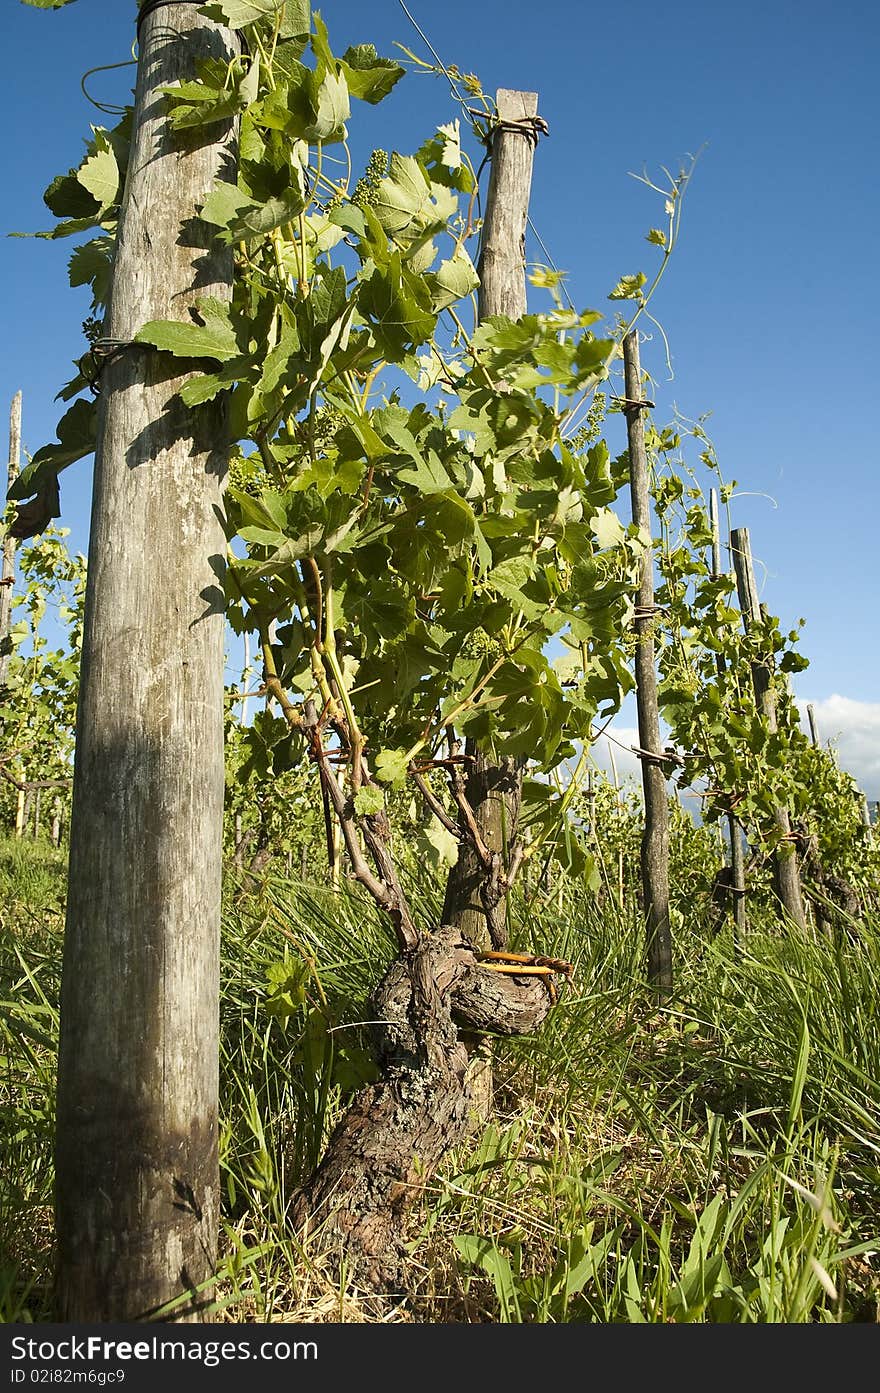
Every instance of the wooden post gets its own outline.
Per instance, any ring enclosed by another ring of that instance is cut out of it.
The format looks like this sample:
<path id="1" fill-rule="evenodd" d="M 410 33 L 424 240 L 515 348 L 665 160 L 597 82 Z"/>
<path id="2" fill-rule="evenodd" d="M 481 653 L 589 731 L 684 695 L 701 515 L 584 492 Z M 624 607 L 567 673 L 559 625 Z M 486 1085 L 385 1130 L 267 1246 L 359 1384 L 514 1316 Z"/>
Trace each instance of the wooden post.
<path id="1" fill-rule="evenodd" d="M 748 528 L 732 530 L 731 543 L 740 607 L 746 632 L 750 631 L 761 618 L 760 602 L 754 573 Z M 777 896 L 786 912 L 801 929 L 806 927 L 800 878 L 796 851 L 789 841 L 783 841 L 775 855 L 775 876 Z M 764 715 L 772 732 L 777 730 L 776 704 L 771 682 L 771 672 L 766 662 L 756 661 L 751 664 L 752 681 L 758 710 Z M 779 806 L 774 813 L 776 824 L 783 838 L 790 838 L 791 830 L 788 809 Z"/>
<path id="2" fill-rule="evenodd" d="M 640 854 L 647 955 L 647 973 L 650 984 L 661 997 L 671 991 L 673 985 L 671 932 L 669 906 L 669 812 L 665 777 L 659 761 L 662 756 L 653 633 L 654 600 L 653 551 L 650 542 L 642 560 L 636 603 L 635 629 L 636 633 L 635 667 L 639 738 L 645 815 Z M 629 331 L 624 340 L 625 385 L 632 516 L 634 524 L 651 538 L 651 515 L 647 456 L 645 447 L 640 359 L 637 330 Z"/>
<path id="3" fill-rule="evenodd" d="M 57 847 L 60 846 L 63 804 L 60 797 L 56 797 L 53 804 L 53 815 L 51 827 L 51 838 L 53 845 Z"/>
<path id="4" fill-rule="evenodd" d="M 810 703 L 808 703 L 806 708 L 812 745 L 818 749 L 820 745 L 820 741 L 814 706 Z"/>
<path id="5" fill-rule="evenodd" d="M 733 813 L 728 813 L 727 818 L 728 837 L 730 849 L 730 897 L 733 926 L 734 952 L 738 954 L 747 926 L 745 894 L 745 880 L 742 827 Z M 721 549 L 718 490 L 711 488 L 709 500 L 710 522 L 712 533 L 712 579 L 718 578 L 723 574 Z M 725 657 L 719 653 L 716 657 L 716 670 L 720 676 L 726 671 Z"/>
<path id="6" fill-rule="evenodd" d="M 35 790 L 34 803 L 34 824 L 33 833 L 34 839 L 38 839 L 40 830 L 41 810 L 41 790 L 38 786 Z"/>
<path id="7" fill-rule="evenodd" d="M 77 730 L 67 923 L 62 980 L 56 1159 L 58 1320 L 90 1323 L 141 1319 L 174 1298 L 185 1297 L 174 1318 L 197 1321 L 215 1267 L 219 1203 L 218 1130 L 219 933 L 224 779 L 223 750 L 224 628 L 221 567 L 226 545 L 220 518 L 227 457 L 224 414 L 215 405 L 190 411 L 176 394 L 186 377 L 169 376 L 169 360 L 136 345 L 119 351 L 102 371 Z M 198 2 L 147 7 L 141 22 L 131 153 L 118 235 L 107 336 L 126 345 L 148 320 L 185 320 L 198 297 L 230 298 L 233 272 L 232 249 L 220 249 L 197 212 L 218 177 L 235 178 L 236 130 L 232 121 L 176 135 L 167 124 L 162 88 L 194 76 L 197 58 L 227 61 L 239 51 L 233 34 L 203 16 Z"/>
<path id="8" fill-rule="evenodd" d="M 481 239 L 479 305 L 479 319 L 502 314 L 516 321 L 526 312 L 525 239 L 536 136 L 531 119 L 537 116 L 538 98 L 537 93 L 500 89 L 495 93 L 499 124 L 492 133 L 491 168 Z M 466 748 L 472 759 L 465 792 L 485 844 L 491 852 L 505 857 L 516 836 L 521 793 L 522 760 L 505 758 L 495 765 L 469 741 Z M 492 948 L 480 893 L 485 877 L 483 866 L 468 839 L 463 839 L 456 864 L 448 875 L 442 921 L 456 926 L 478 948 Z"/>
<path id="9" fill-rule="evenodd" d="M 244 663 L 242 677 L 243 694 L 241 701 L 241 725 L 246 726 L 249 700 L 248 693 L 248 685 L 251 673 L 250 635 L 246 630 L 243 636 L 244 650 Z"/>
<path id="10" fill-rule="evenodd" d="M 481 237 L 478 303 L 479 319 L 502 314 L 515 321 L 526 312 L 525 239 L 535 146 L 538 137 L 531 119 L 537 115 L 538 95 L 532 92 L 498 89 L 495 96 L 499 123 L 492 132 L 490 176 Z M 495 764 L 469 739 L 465 751 L 472 757 L 464 791 L 485 846 L 492 855 L 506 860 L 517 834 L 521 796 L 523 760 L 506 756 Z M 478 949 L 503 946 L 492 941 L 481 893 L 490 876 L 467 835 L 463 837 L 456 864 L 449 869 L 441 921 L 456 927 Z M 492 1104 L 492 1076 L 490 1048 L 474 1036 L 465 1041 L 472 1056 L 470 1086 L 474 1116 L 486 1121 Z M 466 820 L 459 814 L 459 826 L 466 832 Z"/>
<path id="11" fill-rule="evenodd" d="M 2 559 L 0 563 L 0 692 L 6 686 L 9 660 L 11 653 L 10 635 L 16 539 L 4 534 L 2 546 Z M 6 494 L 18 475 L 20 467 L 22 394 L 19 390 L 13 398 L 10 410 L 9 445 L 7 484 Z"/>
<path id="12" fill-rule="evenodd" d="M 873 831 L 869 801 L 866 794 L 860 792 L 859 796 L 860 802 L 860 812 L 862 821 L 867 830 L 867 837 L 869 844 L 873 844 Z"/>
<path id="13" fill-rule="evenodd" d="M 17 792 L 15 831 L 15 837 L 20 838 L 23 836 L 25 823 L 25 793 L 23 788 L 19 788 Z"/>

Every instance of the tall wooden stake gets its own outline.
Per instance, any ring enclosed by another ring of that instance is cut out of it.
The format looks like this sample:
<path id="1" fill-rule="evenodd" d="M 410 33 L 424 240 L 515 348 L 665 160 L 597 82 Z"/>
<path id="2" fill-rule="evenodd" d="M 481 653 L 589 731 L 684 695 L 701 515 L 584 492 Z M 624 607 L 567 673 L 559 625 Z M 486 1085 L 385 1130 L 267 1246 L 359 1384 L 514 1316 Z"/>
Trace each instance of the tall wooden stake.
<path id="1" fill-rule="evenodd" d="M 16 541 L 12 536 L 4 535 L 2 546 L 2 560 L 0 564 L 0 692 L 6 686 L 9 660 L 11 649 L 10 643 L 12 598 Z M 18 475 L 20 466 L 22 395 L 20 390 L 14 396 L 11 405 L 10 414 L 7 492 Z M 2 502 L 5 507 L 5 494 Z"/>
<path id="2" fill-rule="evenodd" d="M 647 942 L 647 978 L 658 993 L 665 994 L 673 989 L 672 950 L 669 905 L 669 813 L 665 778 L 659 761 L 662 756 L 653 633 L 654 598 L 653 551 L 650 544 L 642 560 L 635 621 L 636 637 L 635 664 L 639 737 L 645 810 L 645 820 L 641 843 L 641 871 Z M 647 457 L 645 446 L 640 362 L 637 331 L 633 330 L 624 338 L 625 390 L 630 472 L 630 486 L 633 523 L 651 537 L 651 516 Z"/>
<path id="3" fill-rule="evenodd" d="M 537 115 L 538 94 L 531 92 L 497 89 L 496 102 L 499 123 L 492 134 L 490 175 L 481 239 L 478 306 L 480 320 L 500 313 L 516 321 L 526 312 L 525 240 L 536 134 L 533 118 Z M 465 747 L 472 758 L 464 790 L 486 848 L 503 862 L 517 835 L 522 784 L 522 760 L 505 756 L 495 763 L 469 739 Z M 442 922 L 456 926 L 469 941 L 479 948 L 493 948 L 482 894 L 490 878 L 468 835 L 461 839 L 458 861 L 449 871 L 442 914 Z M 474 1036 L 466 1041 L 472 1056 L 470 1089 L 475 1117 L 485 1120 L 491 1111 L 492 1077 L 490 1048 Z M 460 813 L 459 824 L 464 831 L 467 822 Z"/>
<path id="4" fill-rule="evenodd" d="M 515 320 L 526 312 L 525 239 L 536 136 L 532 120 L 537 114 L 537 93 L 500 89 L 495 93 L 499 122 L 492 135 L 491 170 L 481 237 L 479 313 L 481 320 L 499 313 Z M 517 833 L 523 765 L 519 759 L 503 758 L 496 764 L 469 742 L 467 752 L 473 756 L 465 793 L 488 851 L 505 856 Z M 485 910 L 479 893 L 486 874 L 469 838 L 463 838 L 457 863 L 448 876 L 442 921 L 457 926 L 476 947 L 491 948 Z"/>
<path id="5" fill-rule="evenodd" d="M 819 748 L 820 744 L 820 739 L 814 706 L 809 702 L 806 708 L 812 744 L 815 748 Z"/>
<path id="6" fill-rule="evenodd" d="M 761 618 L 761 607 L 754 573 L 748 528 L 742 528 L 731 531 L 731 545 L 736 575 L 738 595 L 745 629 L 748 633 Z M 799 869 L 795 849 L 789 840 L 784 840 L 775 854 L 775 876 L 777 897 L 792 920 L 802 929 L 806 927 Z M 777 731 L 776 701 L 771 682 L 770 669 L 766 663 L 754 662 L 751 666 L 753 687 L 758 710 L 766 717 L 770 731 Z M 782 838 L 789 839 L 791 832 L 789 813 L 785 807 L 778 807 L 773 815 Z"/>
<path id="7" fill-rule="evenodd" d="M 745 893 L 745 881 L 742 827 L 733 813 L 727 815 L 728 836 L 730 848 L 730 894 L 733 923 L 734 951 L 738 952 L 747 928 Z M 712 579 L 718 578 L 723 574 L 721 548 L 718 491 L 714 487 L 710 491 L 710 523 L 712 531 Z M 719 653 L 716 657 L 716 669 L 720 676 L 724 673 L 726 665 L 724 656 Z"/>
<path id="8" fill-rule="evenodd" d="M 139 347 L 126 347 L 103 367 L 98 427 L 72 810 L 69 895 L 63 970 L 57 1124 L 58 1318 L 68 1323 L 136 1320 L 183 1295 L 176 1318 L 198 1319 L 216 1259 L 218 1218 L 218 1046 L 224 663 L 222 486 L 226 467 L 225 422 L 214 406 L 191 412 L 176 396 L 184 377 L 169 378 L 167 361 Z M 218 176 L 234 179 L 236 135 L 232 122 L 176 136 L 167 124 L 162 88 L 194 76 L 197 58 L 226 61 L 238 51 L 234 35 L 201 15 L 198 1 L 147 9 L 141 24 L 131 154 L 118 237 L 107 337 L 127 345 L 147 320 L 185 320 L 198 297 L 231 295 L 232 251 L 219 248 L 196 214 Z"/>

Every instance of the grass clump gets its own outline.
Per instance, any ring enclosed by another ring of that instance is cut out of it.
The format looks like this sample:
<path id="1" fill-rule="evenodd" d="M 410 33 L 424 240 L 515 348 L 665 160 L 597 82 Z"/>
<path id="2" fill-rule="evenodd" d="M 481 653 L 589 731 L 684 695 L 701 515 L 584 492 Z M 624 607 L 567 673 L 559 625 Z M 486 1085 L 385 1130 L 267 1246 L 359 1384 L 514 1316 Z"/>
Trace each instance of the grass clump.
<path id="1" fill-rule="evenodd" d="M 880 1036 L 876 999 L 880 923 L 869 918 L 848 934 L 796 934 L 769 920 L 750 934 L 738 960 L 724 932 L 715 939 L 695 920 L 678 924 L 676 994 L 660 1011 L 641 985 L 642 930 L 635 913 L 586 900 L 569 888 L 548 910 L 535 901 L 514 906 L 513 945 L 574 961 L 576 973 L 539 1036 L 495 1042 L 495 1116 L 471 1143 L 448 1156 L 411 1228 L 408 1289 L 378 1303 L 329 1273 L 288 1224 L 291 1195 L 318 1157 L 348 1097 L 370 1074 L 365 1003 L 395 945 L 372 905 L 346 882 L 339 890 L 271 875 L 247 893 L 229 883 L 224 921 L 221 1014 L 221 1158 L 224 1201 L 215 1319 L 264 1321 L 665 1322 L 822 1323 L 877 1320 L 879 1297 L 877 1215 L 880 1210 Z M 6 1321 L 51 1316 L 51 1146 L 61 940 L 60 867 L 15 847 L 0 859 L 6 909 L 0 950 L 4 1170 L 0 1190 L 0 1308 Z M 438 914 L 439 885 L 424 874 L 410 888 L 427 923 Z"/>

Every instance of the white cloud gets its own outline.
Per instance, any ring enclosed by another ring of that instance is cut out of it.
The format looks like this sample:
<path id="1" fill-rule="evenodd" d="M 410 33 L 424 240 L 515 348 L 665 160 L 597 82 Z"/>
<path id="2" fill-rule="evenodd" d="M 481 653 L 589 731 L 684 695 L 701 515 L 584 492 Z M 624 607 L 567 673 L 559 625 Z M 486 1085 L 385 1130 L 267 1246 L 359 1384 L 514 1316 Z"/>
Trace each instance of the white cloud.
<path id="1" fill-rule="evenodd" d="M 840 767 L 853 776 L 861 789 L 872 802 L 880 799 L 880 704 L 858 701 L 833 693 L 829 698 L 812 701 L 821 745 L 831 744 L 836 751 Z M 805 729 L 807 729 L 806 700 L 796 702 L 801 712 Z"/>
<path id="2" fill-rule="evenodd" d="M 598 766 L 609 778 L 613 778 L 612 751 L 619 781 L 623 784 L 634 780 L 641 788 L 640 762 L 631 747 L 639 745 L 638 728 L 611 726 L 606 733 L 600 736 L 591 747 L 592 758 Z"/>

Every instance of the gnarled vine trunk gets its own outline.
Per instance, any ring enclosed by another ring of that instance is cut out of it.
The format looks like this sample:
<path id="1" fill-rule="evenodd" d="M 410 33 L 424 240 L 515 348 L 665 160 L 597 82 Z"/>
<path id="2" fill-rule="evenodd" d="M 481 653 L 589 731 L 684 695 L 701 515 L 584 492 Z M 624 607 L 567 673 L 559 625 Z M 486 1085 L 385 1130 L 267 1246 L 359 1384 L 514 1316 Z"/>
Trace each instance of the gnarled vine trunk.
<path id="1" fill-rule="evenodd" d="M 467 1052 L 458 1028 L 524 1035 L 537 1028 L 548 1014 L 552 998 L 543 978 L 499 974 L 479 965 L 473 948 L 455 927 L 445 925 L 421 938 L 417 948 L 395 959 L 373 996 L 375 1042 L 384 1077 L 358 1093 L 331 1136 L 319 1166 L 298 1195 L 293 1211 L 296 1228 L 316 1236 L 320 1248 L 357 1283 L 377 1291 L 400 1289 L 406 1217 L 447 1151 L 467 1137 L 471 1102 Z"/>

